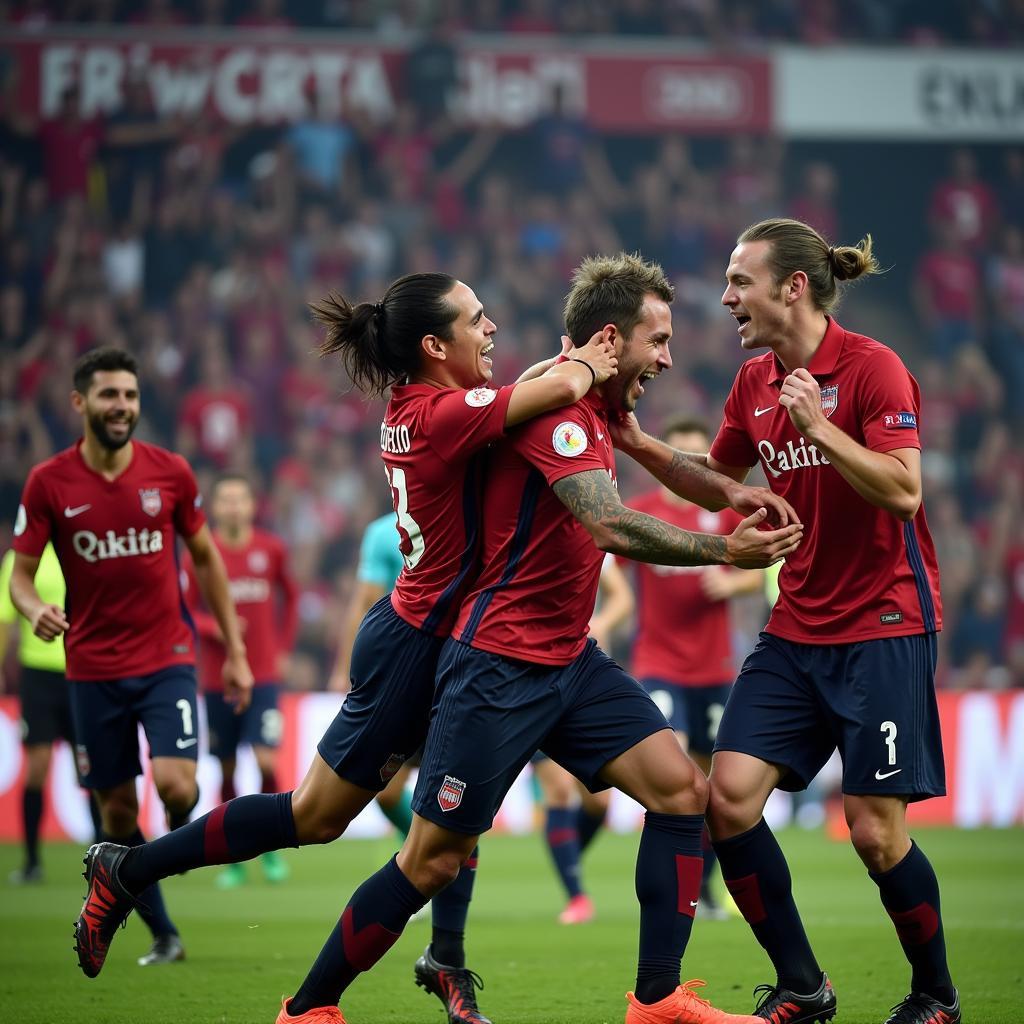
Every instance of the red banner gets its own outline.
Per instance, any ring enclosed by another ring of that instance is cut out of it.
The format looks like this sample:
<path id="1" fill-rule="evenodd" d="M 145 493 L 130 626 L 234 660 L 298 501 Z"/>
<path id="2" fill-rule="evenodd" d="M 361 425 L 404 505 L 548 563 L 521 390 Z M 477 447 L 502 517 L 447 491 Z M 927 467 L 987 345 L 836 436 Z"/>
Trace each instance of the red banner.
<path id="1" fill-rule="evenodd" d="M 384 122 L 393 114 L 400 92 L 405 50 L 337 37 L 282 34 L 209 38 L 178 33 L 166 36 L 130 32 L 113 35 L 5 35 L 0 41 L 18 59 L 18 109 L 31 116 L 53 116 L 66 89 L 77 85 L 83 113 L 110 115 L 123 108 L 128 77 L 139 74 L 147 80 L 155 109 L 163 117 L 184 117 L 209 109 L 231 124 L 294 122 L 315 116 L 342 117 L 358 112 Z M 680 130 L 691 132 L 767 131 L 772 122 L 771 65 L 765 58 L 688 55 L 666 50 L 574 51 L 558 40 L 508 47 L 476 42 L 459 53 L 458 86 L 448 98 L 450 112 L 464 123 L 523 126 L 551 111 L 557 98 L 597 130 L 616 132 Z"/>

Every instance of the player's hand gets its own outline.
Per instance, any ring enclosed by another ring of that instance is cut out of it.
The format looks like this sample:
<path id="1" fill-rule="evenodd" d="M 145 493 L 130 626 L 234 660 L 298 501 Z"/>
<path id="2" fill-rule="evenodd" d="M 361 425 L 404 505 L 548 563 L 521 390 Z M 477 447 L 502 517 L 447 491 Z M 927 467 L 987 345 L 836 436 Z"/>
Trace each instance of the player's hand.
<path id="1" fill-rule="evenodd" d="M 602 383 L 617 373 L 617 358 L 613 344 L 604 337 L 604 332 L 600 331 L 593 335 L 586 345 L 572 350 L 569 355 L 570 361 L 577 360 L 582 360 L 588 363 L 595 372 L 595 384 Z M 566 340 L 563 336 L 563 346 Z"/>
<path id="2" fill-rule="evenodd" d="M 615 448 L 628 452 L 638 450 L 643 446 L 646 436 L 633 412 L 623 412 L 617 417 L 613 417 L 610 422 L 610 429 L 612 441 Z"/>
<path id="3" fill-rule="evenodd" d="M 820 386 L 806 368 L 798 368 L 784 379 L 780 393 L 779 404 L 786 409 L 793 424 L 802 434 L 814 433 L 815 428 L 825 424 L 827 420 L 821 406 Z"/>
<path id="4" fill-rule="evenodd" d="M 729 490 L 729 506 L 742 516 L 750 516 L 760 508 L 767 509 L 766 525 L 773 528 L 780 528 L 792 524 L 801 525 L 799 516 L 787 500 L 765 487 L 738 484 Z"/>
<path id="5" fill-rule="evenodd" d="M 251 701 L 254 678 L 244 653 L 227 654 L 223 670 L 223 675 L 225 698 L 228 703 L 233 705 L 236 714 L 241 714 L 247 709 Z"/>
<path id="6" fill-rule="evenodd" d="M 729 599 L 733 593 L 733 585 L 732 574 L 721 566 L 716 565 L 707 567 L 701 574 L 700 583 L 703 594 L 710 600 L 717 602 Z"/>
<path id="7" fill-rule="evenodd" d="M 69 629 L 69 622 L 62 607 L 52 604 L 45 604 L 40 607 L 31 620 L 31 625 L 34 635 L 46 642 L 51 642 Z"/>
<path id="8" fill-rule="evenodd" d="M 759 529 L 767 519 L 767 509 L 762 507 L 742 521 L 726 539 L 727 562 L 743 569 L 765 568 L 795 551 L 803 538 L 803 525 L 792 524 L 776 530 L 765 530 Z"/>

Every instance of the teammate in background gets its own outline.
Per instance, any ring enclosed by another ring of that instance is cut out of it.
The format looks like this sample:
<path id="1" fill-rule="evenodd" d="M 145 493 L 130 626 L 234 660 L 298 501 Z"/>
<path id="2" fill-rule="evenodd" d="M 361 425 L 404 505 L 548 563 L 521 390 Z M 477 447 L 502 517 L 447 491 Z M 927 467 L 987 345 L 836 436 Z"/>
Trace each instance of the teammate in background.
<path id="1" fill-rule="evenodd" d="M 495 328 L 471 288 L 446 274 L 410 274 L 393 282 L 379 302 L 354 304 L 335 294 L 312 307 L 327 331 L 322 354 L 339 353 L 351 380 L 369 396 L 392 392 L 381 428 L 381 452 L 393 498 L 405 566 L 390 597 L 381 599 L 362 621 L 351 656 L 351 692 L 323 738 L 306 777 L 294 793 L 241 796 L 176 831 L 137 849 L 101 843 L 86 858 L 102 885 L 92 885 L 82 916 L 99 922 L 83 955 L 100 968 L 119 925 L 154 881 L 191 868 L 247 860 L 271 849 L 329 842 L 338 837 L 425 739 L 433 699 L 437 657 L 478 565 L 481 453 L 511 427 L 543 412 L 570 404 L 615 371 L 613 347 L 599 337 L 561 365 L 537 364 L 512 386 L 489 388 Z M 472 848 L 465 851 L 441 916 L 434 900 L 432 942 L 414 967 L 417 983 L 443 1000 L 450 1024 L 489 1024 L 474 999 L 479 977 L 465 968 L 464 931 L 476 865 Z M 371 957 L 375 961 L 397 940 L 400 929 L 380 928 L 362 911 L 342 915 L 327 948 L 328 962 L 315 968 L 307 987 L 280 1010 L 279 1021 L 342 1022 L 336 995 Z M 389 906 L 396 897 L 412 914 L 425 904 L 392 861 L 383 881 L 364 890 L 370 907 Z"/>
<path id="2" fill-rule="evenodd" d="M 328 683 L 328 690 L 346 694 L 350 687 L 350 664 L 353 645 L 361 621 L 373 605 L 392 590 L 403 566 L 403 562 L 394 511 L 372 521 L 366 528 L 362 539 L 356 576 L 357 586 L 347 609 L 334 669 Z M 411 759 L 402 765 L 376 799 L 381 811 L 404 838 L 408 833 L 412 818 L 411 797 L 406 788 L 411 766 Z"/>
<path id="3" fill-rule="evenodd" d="M 714 742 L 735 672 L 728 601 L 735 596 L 761 592 L 764 571 L 741 572 L 718 566 L 694 568 L 660 566 L 635 563 L 638 604 L 638 619 L 632 654 L 632 672 L 668 719 L 684 749 L 707 776 L 710 771 Z M 663 487 L 630 500 L 627 506 L 688 530 L 727 533 L 734 529 L 740 518 L 728 508 L 715 512 L 699 507 Z M 663 434 L 666 443 L 684 452 L 707 453 L 710 440 L 708 427 L 698 420 L 680 419 L 668 425 Z M 723 920 L 727 915 L 715 897 L 711 882 L 716 859 L 706 826 L 702 835 L 703 869 L 698 915 Z"/>
<path id="4" fill-rule="evenodd" d="M 610 803 L 610 789 L 592 793 L 560 765 L 539 751 L 530 761 L 540 789 L 545 815 L 544 834 L 556 871 L 566 893 L 568 903 L 558 916 L 559 922 L 567 925 L 588 923 L 595 917 L 595 906 L 583 886 L 581 858 L 605 821 Z M 613 632 L 633 614 L 635 602 L 630 583 L 611 555 L 606 555 L 601 568 L 598 605 L 589 623 L 588 634 L 603 651 L 610 652 Z"/>
<path id="5" fill-rule="evenodd" d="M 224 685 L 243 711 L 253 684 L 223 565 L 206 526 L 193 474 L 182 458 L 153 445 L 131 440 L 141 412 L 136 362 L 129 353 L 110 347 L 88 351 L 74 366 L 71 401 L 82 419 L 83 440 L 33 469 L 26 483 L 14 530 L 15 559 L 9 589 L 14 604 L 30 622 L 35 635 L 46 642 L 64 635 L 78 769 L 82 783 L 96 792 L 106 836 L 126 846 L 142 845 L 135 779 L 142 772 L 136 735 L 140 722 L 148 739 L 154 784 L 169 814 L 181 821 L 196 803 L 196 684 L 193 628 L 181 595 L 174 537 L 180 534 L 191 554 L 200 586 L 228 644 Z M 140 896 L 140 913 L 153 935 L 153 947 L 138 962 L 143 965 L 182 960 L 185 952 L 156 885 Z M 34 583 L 43 552 L 51 540 L 67 582 L 67 615 L 60 603 L 44 601 Z M 97 919 L 84 909 L 75 930 L 81 966 L 92 977 L 100 964 L 84 952 L 95 943 Z M 89 892 L 104 884 L 87 861 Z"/>
<path id="6" fill-rule="evenodd" d="M 772 789 L 803 790 L 838 746 L 843 764 L 843 801 L 853 844 L 878 889 L 912 969 L 911 993 L 891 1011 L 886 1024 L 957 1024 L 962 1017 L 947 963 L 937 878 L 926 856 L 906 831 L 906 804 L 946 792 L 935 688 L 936 632 L 942 627 L 938 569 L 921 499 L 918 385 L 894 352 L 875 340 L 844 330 L 833 318 L 839 283 L 878 271 L 869 235 L 857 246 L 831 246 L 815 230 L 796 220 L 764 220 L 742 232 L 730 258 L 722 301 L 736 321 L 743 350 L 769 349 L 741 366 L 726 404 L 724 422 L 708 456 L 687 456 L 649 438 L 629 434 L 630 453 L 675 491 L 683 483 L 678 468 L 691 461 L 742 480 L 760 460 L 774 492 L 789 499 L 807 526 L 806 540 L 781 569 L 781 593 L 760 640 L 744 664 L 721 722 L 713 762 L 708 820 L 727 886 L 777 971 L 776 984 L 762 986 L 756 1015 L 775 1024 L 829 1019 L 837 1012 L 835 995 L 811 948 L 792 895 L 789 867 L 761 812 Z"/>
<path id="7" fill-rule="evenodd" d="M 689 564 L 721 561 L 765 565 L 799 543 L 800 525 L 760 532 L 770 507 L 778 520 L 789 518 L 789 505 L 763 489 L 745 487 L 691 463 L 695 497 L 734 503 L 753 512 L 730 538 L 685 533 L 623 507 L 615 489 L 610 417 L 634 406 L 647 381 L 669 365 L 672 290 L 660 269 L 625 253 L 614 259 L 590 259 L 578 270 L 567 305 L 566 323 L 574 342 L 603 337 L 618 356 L 617 374 L 572 407 L 538 415 L 496 446 L 490 458 L 484 491 L 481 572 L 459 608 L 451 637 L 440 652 L 431 722 L 414 797 L 414 824 L 399 854 L 357 889 L 295 998 L 286 1002 L 277 1024 L 343 1022 L 336 1002 L 361 971 L 372 969 L 420 907 L 460 876 L 460 867 L 491 823 L 507 791 L 538 748 L 596 791 L 613 784 L 646 805 L 647 817 L 635 876 L 641 909 L 639 991 L 630 1001 L 626 1024 L 705 1024 L 756 1019 L 722 1014 L 679 983 L 679 963 L 697 902 L 706 780 L 684 755 L 654 702 L 585 635 L 595 603 L 603 549 L 638 558 Z M 381 936 L 372 945 L 356 935 Z"/>
<path id="8" fill-rule="evenodd" d="M 0 666 L 4 661 L 10 637 L 17 631 L 17 654 L 20 665 L 19 699 L 26 766 L 22 803 L 22 813 L 25 854 L 24 866 L 9 875 L 9 883 L 17 885 L 43 882 L 44 876 L 39 851 L 40 828 L 44 807 L 44 789 L 50 765 L 53 744 L 59 739 L 65 740 L 73 750 L 74 742 L 63 642 L 60 638 L 49 644 L 35 637 L 27 620 L 21 619 L 10 598 L 9 586 L 15 555 L 10 549 L 0 563 Z M 44 548 L 36 578 L 36 585 L 44 602 L 60 606 L 64 605 L 65 583 L 52 543 Z M 86 793 L 97 841 L 102 831 L 98 808 L 92 793 Z"/>
<path id="9" fill-rule="evenodd" d="M 199 634 L 199 680 L 205 696 L 210 751 L 220 762 L 222 775 L 221 802 L 226 802 L 236 795 L 234 779 L 238 745 L 250 744 L 260 773 L 262 793 L 278 793 L 277 752 L 283 727 L 278 695 L 288 672 L 288 657 L 294 646 L 297 624 L 297 589 L 291 577 L 285 545 L 276 535 L 255 527 L 256 505 L 250 482 L 242 475 L 225 473 L 214 482 L 210 505 L 214 541 L 227 571 L 232 599 L 241 622 L 254 683 L 250 706 L 238 715 L 223 691 L 224 642 L 216 619 L 201 605 L 193 567 L 188 563 L 186 596 Z M 269 851 L 260 856 L 264 877 L 274 883 L 286 881 L 290 870 L 277 851 Z M 228 865 L 217 879 L 218 888 L 230 889 L 245 883 L 246 869 L 241 863 Z"/>

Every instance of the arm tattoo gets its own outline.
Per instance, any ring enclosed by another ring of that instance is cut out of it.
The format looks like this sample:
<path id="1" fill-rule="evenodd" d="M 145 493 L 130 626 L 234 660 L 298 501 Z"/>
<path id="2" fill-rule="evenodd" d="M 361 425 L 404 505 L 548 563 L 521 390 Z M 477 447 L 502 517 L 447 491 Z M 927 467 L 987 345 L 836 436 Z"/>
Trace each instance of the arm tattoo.
<path id="1" fill-rule="evenodd" d="M 607 550 L 639 561 L 670 565 L 695 565 L 718 564 L 725 562 L 726 540 L 724 536 L 693 533 L 679 529 L 654 517 L 625 507 L 607 473 L 599 470 L 590 470 L 561 479 L 553 485 L 553 491 L 578 521 L 592 533 L 596 531 L 610 539 Z"/>

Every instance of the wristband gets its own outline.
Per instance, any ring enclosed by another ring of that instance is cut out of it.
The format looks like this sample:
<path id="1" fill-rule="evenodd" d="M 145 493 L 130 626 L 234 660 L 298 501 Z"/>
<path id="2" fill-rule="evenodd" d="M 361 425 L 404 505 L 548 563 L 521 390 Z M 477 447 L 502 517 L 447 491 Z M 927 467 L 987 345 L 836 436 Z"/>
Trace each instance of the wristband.
<path id="1" fill-rule="evenodd" d="M 590 371 L 592 378 L 591 388 L 597 383 L 596 372 L 592 366 L 585 360 L 581 359 L 570 359 L 575 364 L 585 366 Z"/>

